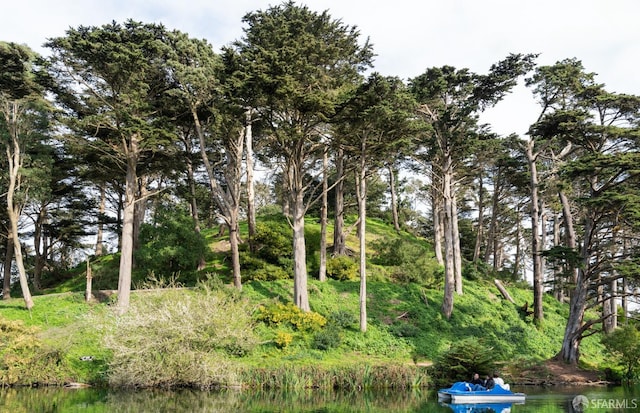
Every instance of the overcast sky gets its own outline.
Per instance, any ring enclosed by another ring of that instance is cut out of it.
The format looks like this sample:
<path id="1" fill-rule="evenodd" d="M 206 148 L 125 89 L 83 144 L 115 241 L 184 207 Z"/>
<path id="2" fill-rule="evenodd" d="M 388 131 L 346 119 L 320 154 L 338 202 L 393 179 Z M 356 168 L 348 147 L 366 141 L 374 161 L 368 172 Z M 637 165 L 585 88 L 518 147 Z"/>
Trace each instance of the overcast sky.
<path id="1" fill-rule="evenodd" d="M 566 58 L 578 58 L 587 70 L 598 74 L 595 80 L 605 84 L 609 91 L 640 95 L 640 1 L 634 0 L 438 0 L 307 0 L 299 3 L 319 12 L 328 10 L 331 16 L 359 29 L 363 39 L 369 38 L 377 55 L 374 69 L 385 75 L 394 75 L 407 79 L 422 74 L 428 67 L 450 65 L 459 68 L 465 67 L 477 73 L 485 73 L 491 65 L 511 53 L 541 53 L 537 63 L 547 65 Z M 121 22 L 129 18 L 139 21 L 163 23 L 168 29 L 177 29 L 197 38 L 205 38 L 217 49 L 241 37 L 243 27 L 241 19 L 248 12 L 265 9 L 282 2 L 265 0 L 12 0 L 4 2 L 0 9 L 0 40 L 27 44 L 39 53 L 48 54 L 42 45 L 48 38 L 63 36 L 68 28 L 83 25 L 101 25 L 114 21 Z M 502 134 L 516 133 L 523 134 L 537 117 L 539 111 L 528 89 L 520 85 L 514 92 L 496 107 L 483 115 L 482 120 L 491 124 L 495 132 Z"/>

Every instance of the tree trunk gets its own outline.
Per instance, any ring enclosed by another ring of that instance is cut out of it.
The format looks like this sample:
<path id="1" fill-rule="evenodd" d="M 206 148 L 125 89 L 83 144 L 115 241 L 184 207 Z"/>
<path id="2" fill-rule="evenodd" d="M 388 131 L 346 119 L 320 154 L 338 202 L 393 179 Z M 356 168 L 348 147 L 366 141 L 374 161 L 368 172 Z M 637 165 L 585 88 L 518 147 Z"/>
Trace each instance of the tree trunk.
<path id="1" fill-rule="evenodd" d="M 360 293 L 359 297 L 360 311 L 360 331 L 364 333 L 367 329 L 367 293 L 366 270 L 366 176 L 364 150 L 364 142 L 361 156 L 360 169 L 358 173 L 357 182 L 357 190 L 359 221 L 358 225 L 359 241 L 359 260 L 360 282 Z"/>
<path id="2" fill-rule="evenodd" d="M 565 362 L 573 365 L 577 365 L 580 355 L 579 349 L 581 340 L 581 332 L 586 304 L 588 284 L 584 272 L 580 270 L 578 276 L 578 281 L 571 296 L 569 316 L 565 330 L 563 341 L 560 353 L 560 358 Z"/>
<path id="3" fill-rule="evenodd" d="M 394 169 L 392 165 L 388 165 L 387 168 L 389 175 L 389 180 L 391 200 L 390 200 L 392 215 L 392 219 L 394 228 L 396 232 L 400 232 L 401 228 L 399 222 L 397 201 L 395 173 Z"/>
<path id="4" fill-rule="evenodd" d="M 235 213 L 231 213 L 229 224 L 229 238 L 231 254 L 232 268 L 233 279 L 234 283 L 234 287 L 241 291 L 242 288 L 241 273 L 239 253 L 239 235 L 238 214 L 236 210 Z"/>
<path id="5" fill-rule="evenodd" d="M 453 219 L 452 213 L 454 210 L 452 204 L 454 200 L 451 192 L 452 188 L 451 159 L 445 156 L 443 171 L 443 187 L 442 185 L 444 220 L 443 218 L 444 238 L 444 267 L 445 271 L 444 286 L 444 295 L 442 309 L 443 313 L 448 320 L 452 316 L 454 300 L 453 296 L 456 287 L 455 252 L 454 246 Z"/>
<path id="6" fill-rule="evenodd" d="M 534 141 L 530 140 L 527 145 L 526 152 L 530 175 L 531 206 L 531 210 L 530 214 L 532 231 L 532 250 L 533 272 L 533 291 L 534 321 L 537 325 L 543 321 L 543 280 L 541 254 L 540 224 L 539 220 L 540 214 L 540 208 L 538 196 L 539 181 L 538 180 L 536 160 L 537 156 L 533 154 Z"/>
<path id="7" fill-rule="evenodd" d="M 14 251 L 14 256 L 19 275 L 20 284 L 26 308 L 30 310 L 34 305 L 28 285 L 28 280 L 24 266 L 21 246 L 18 229 L 18 223 L 20 216 L 21 207 L 14 203 L 14 197 L 21 171 L 23 158 L 18 133 L 18 103 L 12 102 L 9 107 L 5 112 L 6 125 L 9 130 L 9 134 L 11 138 L 11 142 L 7 142 L 6 152 L 7 156 L 9 175 L 8 186 L 6 194 L 7 204 L 7 210 L 10 226 L 10 234 L 12 238 Z"/>
<path id="8" fill-rule="evenodd" d="M 484 240 L 484 194 L 483 175 L 480 171 L 479 181 L 478 198 L 478 214 L 477 223 L 476 238 L 474 247 L 473 262 L 475 263 L 479 261 L 481 252 L 481 246 Z"/>
<path id="9" fill-rule="evenodd" d="M 129 309 L 131 288 L 134 244 L 134 230 L 135 210 L 137 186 L 138 186 L 136 170 L 137 166 L 138 142 L 139 135 L 135 134 L 131 136 L 128 150 L 124 206 L 123 217 L 123 223 L 121 241 L 121 255 L 120 259 L 117 308 L 120 313 L 123 314 Z"/>
<path id="10" fill-rule="evenodd" d="M 559 191 L 558 195 L 561 202 L 562 207 L 562 211 L 564 222 L 564 227 L 566 242 L 567 247 L 571 248 L 572 250 L 576 250 L 577 246 L 576 237 L 576 233 L 573 222 L 573 215 L 571 211 L 571 206 L 569 200 L 564 191 Z M 577 276 L 578 268 L 572 268 L 571 270 L 572 278 L 571 282 L 576 283 L 577 281 Z"/>
<path id="11" fill-rule="evenodd" d="M 518 205 L 516 214 L 517 214 L 516 220 L 517 224 L 515 236 L 515 242 L 516 250 L 515 248 L 514 266 L 513 271 L 512 278 L 517 281 L 520 279 L 519 274 L 520 265 L 522 254 L 521 242 L 522 226 L 522 221 L 521 216 L 520 205 Z M 523 280 L 526 277 L 522 277 Z"/>
<path id="12" fill-rule="evenodd" d="M 11 297 L 10 291 L 11 289 L 11 267 L 13 260 L 14 253 L 13 242 L 13 238 L 11 234 L 7 234 L 5 258 L 4 262 L 3 273 L 3 300 L 9 300 Z"/>
<path id="13" fill-rule="evenodd" d="M 47 243 L 43 241 L 43 230 L 46 219 L 46 206 L 42 205 L 41 206 L 34 225 L 34 235 L 33 237 L 35 260 L 33 271 L 33 283 L 32 281 L 33 288 L 36 293 L 41 290 L 41 276 L 44 269 L 47 255 Z"/>
<path id="14" fill-rule="evenodd" d="M 323 152 L 323 178 L 321 206 L 321 215 L 320 220 L 321 225 L 320 236 L 321 234 L 320 243 L 320 255 L 319 272 L 318 277 L 320 281 L 326 281 L 327 248 L 327 224 L 328 218 L 327 214 L 328 206 L 328 201 L 327 197 L 328 189 L 328 148 L 325 148 Z"/>
<path id="15" fill-rule="evenodd" d="M 106 183 L 102 182 L 99 188 L 100 195 L 98 217 L 99 215 L 98 222 L 96 238 L 95 253 L 96 257 L 101 256 L 103 252 L 104 221 L 104 219 L 106 208 L 106 188 L 105 190 Z"/>
<path id="16" fill-rule="evenodd" d="M 254 158 L 253 149 L 252 126 L 252 110 L 250 109 L 246 111 L 245 132 L 246 162 L 246 177 L 247 199 L 247 213 L 248 225 L 249 247 L 252 252 L 254 251 L 254 244 L 253 239 L 255 238 L 256 230 L 256 216 L 255 199 L 254 176 Z"/>
<path id="17" fill-rule="evenodd" d="M 462 256 L 458 223 L 457 203 L 455 187 L 453 185 L 453 175 L 450 183 L 452 183 L 451 194 L 452 199 L 451 206 L 452 211 L 451 212 L 452 239 L 454 251 L 454 266 L 455 286 L 455 290 L 458 295 L 463 295 L 462 274 Z"/>
<path id="18" fill-rule="evenodd" d="M 346 255 L 346 242 L 344 230 L 344 152 L 342 148 L 338 148 L 335 158 L 336 170 L 336 177 L 337 181 L 334 192 L 335 192 L 334 230 L 333 237 L 333 256 L 339 256 Z"/>
<path id="19" fill-rule="evenodd" d="M 565 275 L 563 267 L 557 266 L 554 269 L 554 277 L 553 290 L 554 298 L 561 303 L 564 302 Z M 553 245 L 556 247 L 561 246 L 560 239 L 560 230 L 561 232 L 560 217 L 558 213 L 554 214 L 553 227 Z"/>
<path id="20" fill-rule="evenodd" d="M 441 265 L 444 265 L 443 246 L 444 231 L 443 218 L 444 211 L 443 210 L 443 203 L 441 189 L 442 191 L 442 184 L 440 179 L 438 179 L 432 169 L 431 201 L 432 207 L 433 233 L 434 241 L 434 250 L 437 262 Z"/>
<path id="21" fill-rule="evenodd" d="M 567 363 L 576 365 L 580 357 L 580 345 L 582 337 L 582 331 L 584 316 L 586 309 L 591 270 L 591 250 L 592 238 L 595 225 L 591 217 L 585 217 L 584 231 L 585 237 L 581 249 L 582 264 L 577 273 L 577 277 L 574 289 L 571 293 L 569 314 L 559 357 Z"/>
<path id="22" fill-rule="evenodd" d="M 306 247 L 304 231 L 305 230 L 304 213 L 304 202 L 302 189 L 301 185 L 297 185 L 293 188 L 292 195 L 292 214 L 293 236 L 293 250 L 294 272 L 294 304 L 299 307 L 302 311 L 310 311 L 307 283 L 306 254 Z"/>
<path id="23" fill-rule="evenodd" d="M 497 231 L 499 210 L 499 206 L 501 186 L 501 170 L 499 167 L 495 175 L 492 199 L 492 205 L 491 218 L 486 243 L 487 247 L 485 253 L 485 262 L 489 262 L 490 257 L 493 257 L 492 266 L 494 271 L 498 271 L 497 246 Z"/>

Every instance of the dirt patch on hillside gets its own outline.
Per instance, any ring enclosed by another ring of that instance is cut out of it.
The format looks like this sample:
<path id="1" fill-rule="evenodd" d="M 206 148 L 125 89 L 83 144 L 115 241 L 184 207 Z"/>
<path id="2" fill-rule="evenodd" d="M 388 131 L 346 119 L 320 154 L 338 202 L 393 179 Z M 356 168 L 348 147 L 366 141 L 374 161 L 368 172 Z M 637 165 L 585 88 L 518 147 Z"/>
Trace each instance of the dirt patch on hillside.
<path id="1" fill-rule="evenodd" d="M 604 373 L 597 371 L 583 369 L 577 366 L 565 363 L 554 359 L 550 359 L 533 366 L 526 367 L 511 376 L 511 383 L 523 385 L 564 385 L 568 384 L 581 385 L 596 385 L 607 384 Z"/>

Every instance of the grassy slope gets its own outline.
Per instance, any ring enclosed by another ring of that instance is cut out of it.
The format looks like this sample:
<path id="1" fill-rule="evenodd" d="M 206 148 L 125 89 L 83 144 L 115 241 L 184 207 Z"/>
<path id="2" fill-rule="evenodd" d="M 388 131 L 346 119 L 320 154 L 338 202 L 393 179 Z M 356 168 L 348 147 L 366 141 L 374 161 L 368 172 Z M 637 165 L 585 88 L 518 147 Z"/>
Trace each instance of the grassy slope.
<path id="1" fill-rule="evenodd" d="M 383 281 L 388 270 L 372 264 L 369 269 L 370 279 L 368 286 L 368 331 L 364 334 L 358 331 L 359 281 L 329 281 L 322 283 L 311 279 L 309 285 L 311 309 L 327 317 L 340 310 L 352 313 L 355 323 L 340 331 L 341 346 L 324 351 L 312 349 L 310 335 L 293 332 L 294 341 L 284 349 L 274 346 L 273 340 L 279 329 L 258 325 L 256 330 L 264 343 L 253 352 L 239 361 L 248 365 L 280 365 L 286 363 L 335 365 L 365 362 L 371 363 L 392 361 L 402 363 L 425 362 L 433 360 L 452 343 L 465 337 L 475 337 L 494 350 L 500 360 L 519 361 L 536 361 L 552 357 L 560 348 L 568 307 L 545 296 L 545 323 L 536 328 L 529 317 L 524 317 L 518 308 L 526 302 L 532 303 L 532 291 L 513 285 L 505 284 L 517 304 L 504 301 L 491 281 L 465 281 L 463 295 L 456 296 L 453 316 L 447 321 L 441 314 L 442 290 L 437 286 L 429 288 L 415 284 Z M 71 367 L 69 380 L 95 380 L 103 371 L 104 366 L 78 361 L 82 355 L 92 355 L 104 361 L 109 357 L 100 345 L 100 334 L 87 323 L 86 312 L 105 314 L 106 305 L 92 305 L 88 311 L 81 292 L 84 288 L 84 267 L 80 266 L 76 275 L 58 286 L 53 291 L 77 291 L 33 297 L 36 305 L 30 313 L 23 309 L 21 299 L 0 302 L 0 318 L 23 321 L 27 325 L 37 327 L 46 345 L 63 352 Z M 293 287 L 290 280 L 274 281 L 252 281 L 245 284 L 241 294 L 256 305 L 290 301 Z M 591 366 L 603 363 L 602 350 L 597 335 L 584 340 L 582 348 L 583 361 Z M 368 240 L 398 237 L 392 229 L 373 219 L 368 226 Z M 93 270 L 100 288 L 116 288 L 106 275 L 99 275 L 114 261 L 110 256 Z M 318 232 L 316 224 L 310 221 L 308 225 L 312 244 Z M 424 243 L 404 233 L 403 237 L 419 243 Z M 355 237 L 349 236 L 349 244 L 355 246 Z M 220 266 L 214 262 L 211 267 Z"/>

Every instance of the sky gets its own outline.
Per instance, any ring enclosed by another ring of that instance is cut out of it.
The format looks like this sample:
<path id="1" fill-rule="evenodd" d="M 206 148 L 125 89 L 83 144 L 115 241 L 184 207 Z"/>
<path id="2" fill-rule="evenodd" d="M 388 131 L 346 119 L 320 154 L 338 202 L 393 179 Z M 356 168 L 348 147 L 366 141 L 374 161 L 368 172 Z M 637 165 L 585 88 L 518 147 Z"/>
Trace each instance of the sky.
<path id="1" fill-rule="evenodd" d="M 539 53 L 538 65 L 550 65 L 567 58 L 579 58 L 587 71 L 597 73 L 596 81 L 605 84 L 607 91 L 640 95 L 640 77 L 638 73 L 640 60 L 640 1 L 634 0 L 448 0 L 307 0 L 295 2 L 318 12 L 327 10 L 332 17 L 359 29 L 363 41 L 368 38 L 376 54 L 374 69 L 384 75 L 398 76 L 406 80 L 424 73 L 427 68 L 448 65 L 483 74 L 495 63 L 512 53 Z M 63 36 L 69 27 L 94 26 L 131 19 L 147 23 L 162 23 L 169 29 L 177 29 L 193 37 L 207 39 L 216 50 L 244 36 L 242 18 L 248 12 L 267 9 L 282 2 L 271 0 L 13 0 L 0 6 L 0 40 L 25 44 L 45 56 L 49 51 L 41 46 L 50 38 Z M 491 125 L 494 132 L 504 135 L 515 133 L 523 135 L 539 114 L 540 110 L 531 93 L 521 82 L 501 103 L 482 114 L 481 120 Z"/>

